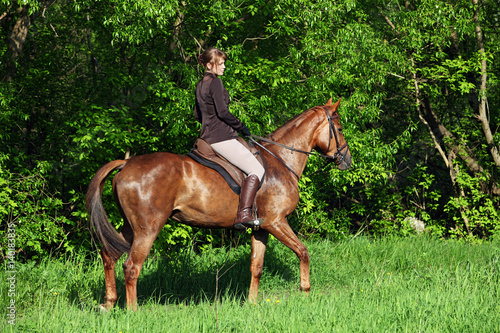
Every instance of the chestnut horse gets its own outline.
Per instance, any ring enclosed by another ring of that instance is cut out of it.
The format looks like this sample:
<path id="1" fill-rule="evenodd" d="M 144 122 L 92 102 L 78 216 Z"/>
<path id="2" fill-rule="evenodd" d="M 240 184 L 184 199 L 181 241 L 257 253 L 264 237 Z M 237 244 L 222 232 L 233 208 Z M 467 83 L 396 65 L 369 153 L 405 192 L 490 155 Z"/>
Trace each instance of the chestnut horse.
<path id="1" fill-rule="evenodd" d="M 98 171 L 91 181 L 86 198 L 86 205 L 94 231 L 102 245 L 101 254 L 104 266 L 106 291 L 104 309 L 111 309 L 117 301 L 115 274 L 115 264 L 124 251 L 129 253 L 123 265 L 125 281 L 127 308 L 137 309 L 137 282 L 141 269 L 154 241 L 169 218 L 199 228 L 231 228 L 237 212 L 239 198 L 225 182 L 219 173 L 198 163 L 186 156 L 164 152 L 145 155 L 109 162 Z M 351 155 L 343 134 L 337 111 L 341 100 L 332 105 L 331 98 L 326 105 L 314 107 L 300 114 L 259 142 L 260 150 L 266 166 L 266 178 L 256 197 L 259 218 L 265 219 L 263 225 L 251 235 L 251 281 L 249 291 L 249 300 L 255 301 L 263 268 L 264 255 L 269 234 L 273 235 L 296 254 L 300 261 L 300 288 L 307 293 L 310 289 L 309 266 L 309 252 L 290 227 L 286 218 L 296 207 L 299 201 L 298 179 L 304 170 L 309 155 L 315 149 L 320 150 L 342 170 L 348 169 L 352 162 Z M 113 178 L 113 192 L 125 224 L 119 234 L 110 223 L 102 205 L 101 195 L 106 178 L 116 169 L 122 170 Z"/>

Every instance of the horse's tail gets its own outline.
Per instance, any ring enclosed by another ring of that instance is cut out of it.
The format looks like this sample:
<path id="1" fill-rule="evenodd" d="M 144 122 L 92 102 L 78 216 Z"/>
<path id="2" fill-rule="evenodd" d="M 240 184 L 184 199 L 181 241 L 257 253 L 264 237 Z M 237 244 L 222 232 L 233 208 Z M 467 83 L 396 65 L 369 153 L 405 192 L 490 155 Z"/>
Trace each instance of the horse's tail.
<path id="1" fill-rule="evenodd" d="M 125 160 L 116 160 L 106 164 L 98 170 L 92 179 L 89 186 L 86 197 L 86 208 L 90 218 L 92 232 L 99 239 L 108 255 L 112 257 L 119 258 L 121 254 L 130 250 L 131 245 L 117 231 L 109 221 L 103 206 L 101 196 L 105 181 L 109 174 L 116 169 L 124 166 L 127 161 Z"/>

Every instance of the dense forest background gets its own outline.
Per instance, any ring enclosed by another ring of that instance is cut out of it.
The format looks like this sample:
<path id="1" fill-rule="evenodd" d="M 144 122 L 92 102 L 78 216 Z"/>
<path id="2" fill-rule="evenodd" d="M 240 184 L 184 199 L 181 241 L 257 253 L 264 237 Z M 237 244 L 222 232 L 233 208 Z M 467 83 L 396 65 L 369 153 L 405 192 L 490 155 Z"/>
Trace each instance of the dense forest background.
<path id="1" fill-rule="evenodd" d="M 18 1 L 0 0 L 0 81 L 0 244 L 5 258 L 7 226 L 15 226 L 17 258 L 35 258 L 48 254 L 61 254 L 94 249 L 84 206 L 84 197 L 91 178 L 100 166 L 111 160 L 160 151 L 187 154 L 200 130 L 192 114 L 194 87 L 202 72 L 196 57 L 208 46 L 220 47 L 230 55 L 223 81 L 232 98 L 231 112 L 242 119 L 254 134 L 265 136 L 299 112 L 341 97 L 340 117 L 355 162 L 348 172 L 330 167 L 316 173 L 324 161 L 311 158 L 300 184 L 301 200 L 296 211 L 288 219 L 294 230 L 304 237 L 339 239 L 359 230 L 377 237 L 412 233 L 411 222 L 423 221 L 427 231 L 441 237 L 455 237 L 474 240 L 490 239 L 500 234 L 499 139 L 500 2 L 496 0 L 404 0 L 319 1 L 265 0 L 183 1 L 169 0 L 30 0 Z M 155 246 L 157 252 L 189 242 L 205 246 L 222 246 L 231 232 L 193 230 L 185 225 L 166 225 Z M 112 198 L 111 186 L 105 187 L 104 196 L 111 219 L 118 229 L 121 223 Z"/>

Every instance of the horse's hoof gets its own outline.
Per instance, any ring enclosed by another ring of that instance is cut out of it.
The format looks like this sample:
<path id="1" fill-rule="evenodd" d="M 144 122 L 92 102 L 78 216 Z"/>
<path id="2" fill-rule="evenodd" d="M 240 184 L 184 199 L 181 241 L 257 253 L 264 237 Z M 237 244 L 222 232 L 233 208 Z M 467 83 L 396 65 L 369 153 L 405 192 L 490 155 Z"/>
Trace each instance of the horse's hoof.
<path id="1" fill-rule="evenodd" d="M 102 314 L 107 313 L 109 310 L 106 306 L 105 304 L 100 304 L 99 307 L 99 312 Z"/>

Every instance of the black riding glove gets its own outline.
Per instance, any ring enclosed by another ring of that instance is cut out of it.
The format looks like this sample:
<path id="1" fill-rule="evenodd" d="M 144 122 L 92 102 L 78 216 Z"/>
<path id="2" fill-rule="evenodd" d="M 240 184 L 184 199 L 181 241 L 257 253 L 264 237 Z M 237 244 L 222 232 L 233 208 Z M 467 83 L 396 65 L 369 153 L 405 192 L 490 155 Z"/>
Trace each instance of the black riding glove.
<path id="1" fill-rule="evenodd" d="M 251 135 L 251 133 L 249 129 L 244 125 L 243 126 L 243 127 L 240 132 L 246 137 L 250 137 Z"/>

